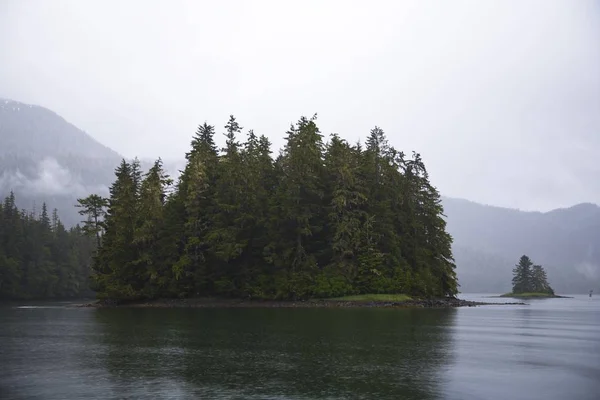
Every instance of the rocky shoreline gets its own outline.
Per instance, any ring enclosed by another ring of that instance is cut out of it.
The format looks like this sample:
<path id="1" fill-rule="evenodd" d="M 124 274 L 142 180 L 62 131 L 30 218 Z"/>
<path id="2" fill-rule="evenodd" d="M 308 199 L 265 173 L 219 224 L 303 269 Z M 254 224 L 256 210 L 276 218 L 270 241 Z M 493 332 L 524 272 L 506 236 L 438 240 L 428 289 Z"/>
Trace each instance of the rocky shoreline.
<path id="1" fill-rule="evenodd" d="M 522 302 L 493 303 L 469 301 L 455 298 L 412 300 L 399 302 L 385 301 L 361 301 L 323 300 L 289 301 L 259 300 L 235 299 L 205 298 L 191 298 L 189 299 L 161 299 L 142 301 L 124 302 L 120 303 L 113 301 L 99 301 L 76 305 L 78 307 L 111 308 L 119 307 L 140 308 L 444 308 L 473 307 L 485 305 L 527 305 Z"/>
<path id="2" fill-rule="evenodd" d="M 569 296 L 555 295 L 534 295 L 536 296 L 523 295 L 507 293 L 499 296 L 490 296 L 490 298 L 509 298 L 527 300 L 543 299 L 558 298 L 574 298 Z"/>

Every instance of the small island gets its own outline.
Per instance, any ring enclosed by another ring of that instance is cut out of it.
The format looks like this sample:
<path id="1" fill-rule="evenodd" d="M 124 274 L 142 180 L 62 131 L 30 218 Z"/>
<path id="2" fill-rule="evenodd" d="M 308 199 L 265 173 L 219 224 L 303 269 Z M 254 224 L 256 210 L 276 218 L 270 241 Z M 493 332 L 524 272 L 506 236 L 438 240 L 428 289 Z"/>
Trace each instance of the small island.
<path id="1" fill-rule="evenodd" d="M 500 297 L 506 297 L 524 299 L 549 298 L 562 298 L 565 296 L 559 296 L 555 294 L 547 279 L 547 275 L 544 269 L 541 265 L 535 265 L 527 255 L 523 255 L 513 270 L 513 277 L 512 281 L 513 287 L 512 292 L 501 295 Z"/>
<path id="2" fill-rule="evenodd" d="M 186 157 L 186 164 L 176 181 L 168 177 L 159 158 L 146 173 L 138 160 L 122 161 L 115 171 L 115 179 L 108 199 L 94 194 L 77 200 L 85 229 L 96 241 L 90 283 L 100 304 L 156 307 L 261 306 L 301 307 L 306 305 L 355 306 L 450 306 L 471 304 L 457 299 L 458 284 L 452 252 L 452 238 L 446 229 L 440 195 L 430 181 L 423 161 L 418 153 L 408 156 L 390 146 L 383 131 L 375 126 L 363 144 L 351 144 L 336 134 L 325 140 L 317 125 L 315 117 L 302 117 L 290 127 L 279 155 L 273 159 L 269 140 L 249 130 L 241 142 L 242 128 L 233 115 L 224 126 L 225 147 L 219 150 L 214 142 L 215 127 L 206 123 L 199 126 Z"/>

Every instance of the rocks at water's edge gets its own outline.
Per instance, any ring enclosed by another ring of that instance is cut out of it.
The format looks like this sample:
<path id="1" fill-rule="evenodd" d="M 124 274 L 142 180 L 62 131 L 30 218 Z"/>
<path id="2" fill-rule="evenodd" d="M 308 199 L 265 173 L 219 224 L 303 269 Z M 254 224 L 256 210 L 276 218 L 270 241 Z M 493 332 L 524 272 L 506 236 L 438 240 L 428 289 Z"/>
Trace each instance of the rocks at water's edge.
<path id="1" fill-rule="evenodd" d="M 160 299 L 147 301 L 119 302 L 112 300 L 105 300 L 78 305 L 77 307 L 94 307 L 99 308 L 122 307 L 151 308 L 356 308 L 360 307 L 365 308 L 439 308 L 472 307 L 484 305 L 526 305 L 526 303 L 519 302 L 501 303 L 491 303 L 470 301 L 454 298 L 411 300 L 399 302 L 383 301 L 350 301 L 326 300 L 284 301 L 235 299 L 203 298 L 192 298 L 190 299 Z"/>

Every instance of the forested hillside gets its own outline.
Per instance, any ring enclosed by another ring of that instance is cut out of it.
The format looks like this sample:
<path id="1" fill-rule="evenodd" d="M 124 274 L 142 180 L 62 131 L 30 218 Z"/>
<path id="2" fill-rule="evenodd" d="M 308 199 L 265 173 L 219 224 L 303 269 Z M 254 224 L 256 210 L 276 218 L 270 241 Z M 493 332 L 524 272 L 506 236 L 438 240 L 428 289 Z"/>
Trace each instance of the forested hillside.
<path id="1" fill-rule="evenodd" d="M 22 211 L 17 208 L 14 195 L 10 194 L 0 205 L 0 299 L 70 298 L 93 295 L 89 288 L 89 278 L 91 258 L 96 243 L 89 236 L 85 236 L 78 226 L 67 230 L 55 210 L 50 214 L 44 202 L 41 206 L 39 214 L 32 212 Z"/>
<path id="2" fill-rule="evenodd" d="M 116 180 L 111 187 L 102 241 L 95 264 L 94 286 L 100 298 L 121 299 L 209 295 L 280 299 L 338 296 L 355 293 L 404 293 L 428 296 L 454 295 L 457 290 L 450 236 L 446 233 L 439 194 L 429 181 L 425 167 L 418 153 L 409 157 L 389 146 L 382 130 L 374 127 L 364 146 L 350 144 L 335 134 L 325 143 L 314 119 L 301 118 L 287 133 L 286 143 L 279 156 L 273 160 L 268 139 L 249 131 L 244 143 L 240 143 L 242 129 L 232 115 L 225 128 L 226 147 L 218 152 L 214 142 L 214 127 L 206 124 L 200 126 L 192 142 L 185 169 L 174 188 L 158 160 L 144 176 L 138 163 L 123 160 L 116 171 Z"/>

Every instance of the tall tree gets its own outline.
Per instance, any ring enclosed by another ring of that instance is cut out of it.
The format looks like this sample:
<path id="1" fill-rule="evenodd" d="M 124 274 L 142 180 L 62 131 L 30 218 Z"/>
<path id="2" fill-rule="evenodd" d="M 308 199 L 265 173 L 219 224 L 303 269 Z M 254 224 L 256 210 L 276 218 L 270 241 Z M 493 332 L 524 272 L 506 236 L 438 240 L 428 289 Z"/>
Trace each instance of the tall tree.
<path id="1" fill-rule="evenodd" d="M 82 209 L 78 213 L 87 218 L 82 221 L 83 225 L 83 231 L 87 234 L 94 236 L 96 239 L 97 246 L 100 247 L 101 241 L 101 237 L 104 231 L 104 217 L 106 214 L 106 208 L 108 205 L 108 199 L 102 197 L 96 194 L 92 194 L 87 197 L 77 199 L 78 204 L 75 206 Z"/>
<path id="2" fill-rule="evenodd" d="M 110 189 L 110 196 L 105 218 L 106 231 L 95 263 L 95 286 L 101 297 L 110 297 L 116 299 L 133 299 L 140 296 L 140 290 L 143 285 L 143 271 L 139 271 L 134 263 L 138 258 L 137 248 L 132 246 L 138 218 L 138 198 L 139 171 L 135 165 L 123 160 L 115 171 L 116 179 Z"/>
<path id="3" fill-rule="evenodd" d="M 241 146 L 237 139 L 243 129 L 232 114 L 225 128 L 226 145 L 222 152 L 217 168 L 217 177 L 214 190 L 214 207 L 220 212 L 210 213 L 210 228 L 207 232 L 206 239 L 209 245 L 209 251 L 214 260 L 214 266 L 213 282 L 215 287 L 210 289 L 226 294 L 240 294 L 243 289 L 247 268 L 239 262 L 248 244 L 247 238 L 242 236 L 245 220 L 242 212 L 243 202 L 252 194 L 245 192 L 245 184 Z"/>
<path id="4" fill-rule="evenodd" d="M 532 291 L 539 293 L 545 293 L 553 295 L 554 291 L 550 286 L 547 280 L 547 275 L 544 269 L 541 265 L 534 265 L 531 272 L 532 276 Z"/>
<path id="5" fill-rule="evenodd" d="M 210 229 L 211 213 L 216 211 L 214 205 L 214 195 L 217 176 L 218 155 L 214 141 L 214 127 L 205 123 L 198 128 L 198 130 L 192 141 L 192 150 L 186 154 L 187 164 L 180 178 L 174 199 L 183 207 L 182 223 L 183 239 L 183 249 L 173 267 L 173 272 L 177 282 L 177 292 L 181 295 L 199 294 L 208 292 L 214 280 L 213 269 L 207 256 L 208 245 L 206 236 Z"/>
<path id="6" fill-rule="evenodd" d="M 170 177 L 164 172 L 161 159 L 159 158 L 145 176 L 140 186 L 140 192 L 138 210 L 138 222 L 135 229 L 132 245 L 137 247 L 138 257 L 134 263 L 144 276 L 141 290 L 144 297 L 153 297 L 163 292 L 168 283 L 165 278 L 170 276 L 167 271 L 159 246 L 161 233 L 164 228 L 164 209 L 167 189 L 172 183 Z"/>
<path id="7" fill-rule="evenodd" d="M 327 190 L 326 199 L 328 214 L 326 229 L 331 242 L 330 257 L 331 261 L 320 280 L 318 290 L 324 295 L 341 295 L 352 290 L 352 285 L 358 275 L 359 258 L 361 254 L 368 250 L 367 235 L 366 229 L 369 218 L 366 208 L 368 197 L 367 185 L 360 173 L 361 161 L 361 152 L 359 147 L 352 147 L 335 133 L 329 141 L 324 159 L 327 176 Z"/>
<path id="8" fill-rule="evenodd" d="M 534 292 L 532 273 L 532 268 L 533 264 L 531 260 L 527 255 L 522 255 L 518 263 L 513 270 L 513 277 L 512 281 L 513 285 L 513 293 L 517 294 L 520 293 Z"/>
<path id="9" fill-rule="evenodd" d="M 269 244 L 270 252 L 268 260 L 274 263 L 281 272 L 279 276 L 280 282 L 277 297 L 303 298 L 309 296 L 314 274 L 318 267 L 323 247 L 323 226 L 326 216 L 323 202 L 325 191 L 324 183 L 325 172 L 323 164 L 323 145 L 322 136 L 316 124 L 316 115 L 310 119 L 303 117 L 288 131 L 287 142 L 279 162 L 281 174 L 274 196 L 279 203 L 276 212 L 273 242 Z"/>

